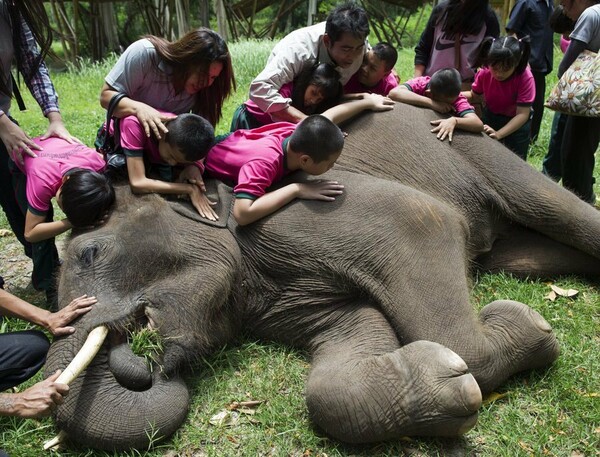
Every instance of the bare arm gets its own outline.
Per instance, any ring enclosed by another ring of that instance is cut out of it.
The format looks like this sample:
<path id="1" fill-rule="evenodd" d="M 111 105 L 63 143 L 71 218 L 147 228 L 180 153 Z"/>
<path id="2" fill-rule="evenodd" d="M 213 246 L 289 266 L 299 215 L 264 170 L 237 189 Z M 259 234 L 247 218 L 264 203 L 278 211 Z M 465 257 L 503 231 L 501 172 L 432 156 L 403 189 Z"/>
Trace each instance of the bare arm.
<path id="1" fill-rule="evenodd" d="M 530 106 L 518 106 L 516 115 L 505 125 L 500 129 L 496 131 L 490 127 L 486 125 L 484 126 L 484 130 L 486 134 L 495 139 L 500 140 L 508 136 L 513 133 L 526 123 L 529 118 L 530 112 Z"/>
<path id="2" fill-rule="evenodd" d="M 393 109 L 394 103 L 390 98 L 375 94 L 364 94 L 363 98 L 357 100 L 353 100 L 345 103 L 339 104 L 325 111 L 322 115 L 326 117 L 336 124 L 340 124 L 367 109 L 375 111 L 387 111 Z"/>
<path id="3" fill-rule="evenodd" d="M 112 115 L 117 118 L 123 118 L 131 115 L 135 115 L 142 125 L 147 136 L 150 137 L 151 131 L 160 140 L 161 135 L 168 132 L 167 127 L 163 123 L 173 118 L 173 116 L 165 116 L 154 108 L 144 103 L 132 99 L 128 97 L 124 97 L 119 102 Z M 111 98 L 119 92 L 110 86 L 105 82 L 103 85 L 100 96 L 100 103 L 103 108 L 108 109 Z"/>
<path id="4" fill-rule="evenodd" d="M 415 93 L 404 85 L 400 85 L 390 91 L 388 97 L 395 101 L 431 109 L 440 113 L 447 113 L 453 110 L 452 104 L 439 102 L 433 100 L 427 96 L 421 95 Z"/>
<path id="5" fill-rule="evenodd" d="M 206 196 L 197 185 L 188 183 L 178 183 L 168 182 L 147 178 L 145 172 L 144 162 L 142 157 L 127 157 L 126 159 L 130 186 L 133 193 L 152 193 L 182 195 L 188 195 L 193 205 L 201 216 L 210 220 L 216 220 L 218 217 L 212 208 L 214 204 L 208 200 Z"/>
<path id="6" fill-rule="evenodd" d="M 72 228 L 72 225 L 67 218 L 59 221 L 45 222 L 46 215 L 37 215 L 28 210 L 26 214 L 24 238 L 29 242 L 33 243 L 52 238 Z"/>
<path id="7" fill-rule="evenodd" d="M 275 212 L 296 198 L 329 201 L 335 200 L 335 196 L 340 195 L 343 190 L 343 186 L 335 181 L 318 181 L 309 183 L 293 183 L 259 197 L 255 200 L 242 198 L 236 198 L 233 209 L 233 215 L 239 225 L 247 225 Z"/>
<path id="8" fill-rule="evenodd" d="M 96 297 L 88 297 L 84 295 L 75 299 L 68 305 L 56 313 L 52 313 L 47 310 L 37 307 L 5 291 L 0 289 L 0 314 L 16 317 L 38 325 L 47 329 L 54 335 L 72 334 L 76 329 L 67 325 L 81 315 L 86 313 L 91 310 L 91 306 L 97 302 Z"/>
<path id="9" fill-rule="evenodd" d="M 423 76 L 423 75 L 425 71 L 425 65 L 415 64 L 414 68 L 414 72 L 413 77 L 418 77 Z"/>

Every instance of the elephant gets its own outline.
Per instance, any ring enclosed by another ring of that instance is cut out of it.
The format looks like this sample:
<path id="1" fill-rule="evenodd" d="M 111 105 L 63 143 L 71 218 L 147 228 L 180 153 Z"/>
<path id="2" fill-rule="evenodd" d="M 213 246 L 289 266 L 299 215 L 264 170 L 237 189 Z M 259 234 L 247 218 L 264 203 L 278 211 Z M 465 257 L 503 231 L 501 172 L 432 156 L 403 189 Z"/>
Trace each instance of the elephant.
<path id="1" fill-rule="evenodd" d="M 474 271 L 503 271 L 517 275 L 547 277 L 568 273 L 596 277 L 600 271 L 600 213 L 532 168 L 498 142 L 479 134 L 456 132 L 452 143 L 438 141 L 428 124 L 439 115 L 425 109 L 399 104 L 387 113 L 366 113 L 342 127 L 348 134 L 341 157 L 324 178 L 341 181 L 346 189 L 334 202 L 297 200 L 261 221 L 240 228 L 229 215 L 232 197 L 228 183 L 206 182 L 218 202 L 219 223 L 203 223 L 188 204 L 154 195 L 134 196 L 126 186 L 117 188 L 117 202 L 105 226 L 72 234 L 64 255 L 59 281 L 59 306 L 84 293 L 98 297 L 98 303 L 74 324 L 77 331 L 52 343 L 45 368 L 47 375 L 68 365 L 94 327 L 107 325 L 110 334 L 91 363 L 71 385 L 70 393 L 54 415 L 57 426 L 74 441 L 97 449 L 116 450 L 147 447 L 154 431 L 168 438 L 185 420 L 190 397 L 182 376 L 193 363 L 234 340 L 240 332 L 307 350 L 311 364 L 305 395 L 311 420 L 328 435 L 345 443 L 370 443 L 408 436 L 460 436 L 476 424 L 483 397 L 516 373 L 550 366 L 560 354 L 557 339 L 545 319 L 522 302 L 495 300 L 476 313 L 468 298 Z M 150 373 L 125 343 L 124 328 L 148 324 L 159 332 L 165 344 L 159 366 Z M 302 175 L 290 175 L 287 180 L 311 179 Z"/>

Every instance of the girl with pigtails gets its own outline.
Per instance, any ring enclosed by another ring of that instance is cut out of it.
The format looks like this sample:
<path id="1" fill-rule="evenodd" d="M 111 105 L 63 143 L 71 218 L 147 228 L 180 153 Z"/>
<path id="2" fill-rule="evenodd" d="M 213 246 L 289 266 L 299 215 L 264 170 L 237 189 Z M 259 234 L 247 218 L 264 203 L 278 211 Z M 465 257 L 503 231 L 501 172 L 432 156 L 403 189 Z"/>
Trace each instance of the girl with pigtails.
<path id="1" fill-rule="evenodd" d="M 474 68 L 479 68 L 470 91 L 462 92 L 470 101 L 476 103 L 483 99 L 484 105 L 482 116 L 484 124 L 484 132 L 492 138 L 500 141 L 524 160 L 526 160 L 529 144 L 529 136 L 531 109 L 535 96 L 535 81 L 528 64 L 530 52 L 529 37 L 518 39 L 512 36 L 506 36 L 495 39 L 490 37 L 485 39 L 478 48 L 473 63 Z"/>

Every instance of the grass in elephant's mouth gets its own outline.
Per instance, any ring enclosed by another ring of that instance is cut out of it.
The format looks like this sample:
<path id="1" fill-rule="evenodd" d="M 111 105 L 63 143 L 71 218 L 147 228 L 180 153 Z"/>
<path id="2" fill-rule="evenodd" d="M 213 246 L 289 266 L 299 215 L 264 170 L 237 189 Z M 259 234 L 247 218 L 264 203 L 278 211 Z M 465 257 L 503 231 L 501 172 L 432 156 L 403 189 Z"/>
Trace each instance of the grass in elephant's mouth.
<path id="1" fill-rule="evenodd" d="M 164 349 L 162 338 L 157 330 L 146 327 L 128 331 L 128 339 L 132 350 L 135 355 L 145 359 L 150 371 L 152 371 L 154 365 L 158 364 Z"/>

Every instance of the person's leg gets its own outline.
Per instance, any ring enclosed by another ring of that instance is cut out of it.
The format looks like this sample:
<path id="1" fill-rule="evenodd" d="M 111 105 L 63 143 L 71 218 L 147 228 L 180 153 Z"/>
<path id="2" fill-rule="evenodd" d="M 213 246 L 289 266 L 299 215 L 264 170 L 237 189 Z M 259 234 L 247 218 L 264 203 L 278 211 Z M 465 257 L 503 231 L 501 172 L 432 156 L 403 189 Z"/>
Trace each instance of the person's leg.
<path id="1" fill-rule="evenodd" d="M 544 73 L 532 71 L 534 77 L 536 94 L 533 104 L 533 116 L 531 122 L 529 135 L 531 144 L 536 141 L 539 133 L 543 115 L 546 84 L 545 79 L 546 75 Z"/>
<path id="2" fill-rule="evenodd" d="M 514 152 L 521 158 L 526 161 L 527 159 L 527 155 L 530 144 L 530 133 L 531 129 L 530 125 L 532 120 L 528 120 L 524 125 L 507 137 L 502 140 L 501 139 L 502 143 Z"/>
<path id="3" fill-rule="evenodd" d="M 547 154 L 543 160 L 542 173 L 557 182 L 561 181 L 562 175 L 561 149 L 567 116 L 565 114 L 555 111 L 551 129 L 551 134 Z"/>
<path id="4" fill-rule="evenodd" d="M 44 364 L 50 344 L 43 332 L 36 330 L 25 331 L 0 334 L 0 392 L 18 385 L 35 375 Z"/>
<path id="5" fill-rule="evenodd" d="M 595 203 L 595 195 L 593 189 L 594 180 L 593 173 L 595 162 L 594 156 L 600 141 L 600 118 L 593 118 L 578 116 L 568 116 L 566 123 L 562 146 L 563 186 L 579 196 L 583 200 L 590 203 Z"/>
<path id="6" fill-rule="evenodd" d="M 0 205 L 5 214 L 13 232 L 24 248 L 25 253 L 28 257 L 32 257 L 32 252 L 31 244 L 25 240 L 24 236 L 25 222 L 25 218 L 21 212 L 15 196 L 15 191 L 13 187 L 9 163 L 10 159 L 4 143 L 0 140 Z"/>
<path id="7" fill-rule="evenodd" d="M 55 295 L 55 281 L 54 274 L 59 264 L 59 257 L 54 238 L 35 243 L 32 243 L 32 258 L 33 262 L 32 283 L 35 289 L 47 291 L 50 296 Z M 15 166 L 11 167 L 13 183 L 17 202 L 22 214 L 26 215 L 28 206 L 26 194 L 26 176 L 18 170 Z M 51 205 L 46 217 L 46 222 L 51 222 L 53 219 L 53 209 Z"/>

